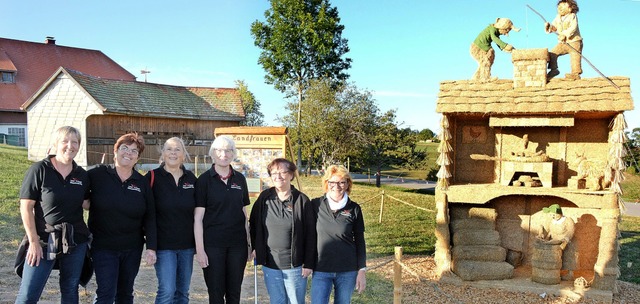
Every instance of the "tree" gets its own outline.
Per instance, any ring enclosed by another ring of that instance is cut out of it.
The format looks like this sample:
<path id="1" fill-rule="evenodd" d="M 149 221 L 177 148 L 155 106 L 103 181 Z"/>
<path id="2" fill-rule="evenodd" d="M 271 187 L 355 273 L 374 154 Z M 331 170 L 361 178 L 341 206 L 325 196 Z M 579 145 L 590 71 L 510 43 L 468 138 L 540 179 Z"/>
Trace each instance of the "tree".
<path id="1" fill-rule="evenodd" d="M 243 109 L 245 113 L 245 120 L 241 122 L 241 125 L 248 126 L 262 126 L 264 117 L 260 110 L 260 102 L 256 100 L 254 94 L 248 90 L 248 86 L 246 84 L 243 80 L 237 80 L 235 83 L 240 95 L 242 99 Z"/>
<path id="2" fill-rule="evenodd" d="M 633 167 L 636 173 L 640 172 L 640 164 L 638 163 L 640 160 L 640 128 L 634 128 L 631 133 L 627 132 L 626 135 L 628 139 L 626 146 L 628 154 L 625 158 L 628 167 Z"/>
<path id="3" fill-rule="evenodd" d="M 273 85 L 278 90 L 284 93 L 289 97 L 297 96 L 298 105 L 297 110 L 297 132 L 301 132 L 302 100 L 311 80 L 320 78 L 330 81 L 332 87 L 344 82 L 349 76 L 344 71 L 351 67 L 351 58 L 342 58 L 349 50 L 347 40 L 341 37 L 344 26 L 340 24 L 340 20 L 337 8 L 331 6 L 328 0 L 270 0 L 271 6 L 265 13 L 266 22 L 256 21 L 251 24 L 251 33 L 254 38 L 254 44 L 262 49 L 258 62 L 266 70 L 265 83 Z M 298 142 L 298 165 L 300 165 L 301 151 L 301 142 Z"/>
<path id="4" fill-rule="evenodd" d="M 431 130 L 427 128 L 425 128 L 418 133 L 418 140 L 423 141 L 429 140 L 433 140 L 436 136 L 436 134 Z"/>
<path id="5" fill-rule="evenodd" d="M 356 86 L 346 84 L 333 88 L 328 80 L 312 80 L 302 102 L 302 109 L 306 114 L 301 121 L 300 128 L 304 128 L 306 132 L 293 132 L 293 139 L 303 143 L 303 152 L 308 158 L 308 169 L 317 164 L 324 166 L 340 162 L 352 157 L 358 158 L 363 154 L 366 146 L 366 138 L 369 133 L 368 129 L 375 121 L 378 109 L 370 92 L 358 90 Z M 298 126 L 296 122 L 295 111 L 292 111 L 287 115 L 279 119 L 283 124 L 295 130 Z M 296 102 L 289 102 L 287 106 L 289 110 L 297 108 Z"/>

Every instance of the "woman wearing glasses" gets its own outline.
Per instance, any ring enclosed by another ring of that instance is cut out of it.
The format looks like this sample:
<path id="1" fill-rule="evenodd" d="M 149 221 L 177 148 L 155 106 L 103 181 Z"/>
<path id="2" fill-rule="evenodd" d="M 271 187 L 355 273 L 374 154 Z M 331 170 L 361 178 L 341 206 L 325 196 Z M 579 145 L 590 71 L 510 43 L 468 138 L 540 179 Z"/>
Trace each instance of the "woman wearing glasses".
<path id="1" fill-rule="evenodd" d="M 114 165 L 100 165 L 88 171 L 91 182 L 91 192 L 88 225 L 94 237 L 91 250 L 97 285 L 95 303 L 133 303 L 133 287 L 140 265 L 143 248 L 146 241 L 146 251 L 145 258 L 148 265 L 155 264 L 156 256 L 155 251 L 157 247 L 154 198 L 148 180 L 136 171 L 134 167 L 145 147 L 143 138 L 136 133 L 129 133 L 120 137 L 114 146 Z"/>
<path id="2" fill-rule="evenodd" d="M 294 179 L 297 168 L 291 161 L 281 158 L 276 158 L 266 167 L 274 186 L 262 192 L 254 204 L 250 217 L 250 223 L 251 241 L 257 264 L 262 265 L 265 284 L 272 304 L 304 304 L 307 285 L 307 277 L 313 272 L 308 265 L 313 264 L 314 254 L 305 252 L 306 247 L 314 250 L 315 246 L 305 246 L 305 242 L 309 241 L 307 234 L 309 230 L 304 230 L 304 218 L 303 209 L 310 200 L 307 196 L 293 187 L 290 182 Z"/>
<path id="3" fill-rule="evenodd" d="M 311 304 L 324 304 L 329 303 L 330 293 L 334 290 L 334 303 L 339 304 L 350 303 L 353 291 L 364 292 L 366 285 L 366 248 L 364 236 L 364 224 L 362 211 L 359 205 L 349 198 L 353 183 L 350 175 L 346 167 L 333 165 L 328 168 L 322 179 L 325 195 L 312 200 L 305 211 L 312 229 L 317 233 L 311 233 L 315 250 L 315 261 L 311 290 Z"/>
<path id="4" fill-rule="evenodd" d="M 209 303 L 239 303 L 244 272 L 250 250 L 246 206 L 250 203 L 246 179 L 241 173 L 232 169 L 231 163 L 236 157 L 235 143 L 230 137 L 220 136 L 213 141 L 209 153 L 214 163 L 211 168 L 198 177 L 196 184 L 196 205 L 194 219 L 194 232 L 196 248 L 196 260 L 203 269 L 204 277 L 209 296 Z"/>

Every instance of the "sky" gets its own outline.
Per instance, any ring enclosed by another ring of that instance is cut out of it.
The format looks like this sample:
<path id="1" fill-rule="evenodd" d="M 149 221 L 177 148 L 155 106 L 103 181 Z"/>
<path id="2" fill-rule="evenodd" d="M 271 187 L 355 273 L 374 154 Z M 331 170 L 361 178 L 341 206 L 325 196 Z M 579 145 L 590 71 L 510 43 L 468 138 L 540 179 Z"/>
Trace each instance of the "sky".
<path id="1" fill-rule="evenodd" d="M 261 49 L 255 46 L 250 31 L 251 23 L 257 20 L 264 21 L 264 12 L 271 6 L 267 0 L 194 0 L 190 1 L 138 0 L 82 1 L 0 0 L 2 23 L 0 37 L 43 43 L 46 36 L 54 36 L 58 45 L 100 50 L 144 82 L 145 76 L 139 71 L 149 70 L 146 81 L 181 86 L 218 87 L 235 87 L 235 80 L 243 80 L 259 102 L 267 125 L 274 126 L 281 125 L 277 118 L 285 115 L 285 96 L 264 82 L 265 71 L 257 62 Z M 527 3 L 551 21 L 555 17 L 557 0 L 451 0 L 447 1 L 417 0 L 384 1 L 380 0 L 334 0 L 330 3 L 337 8 L 344 28 L 342 36 L 347 39 L 350 51 L 344 56 L 353 59 L 349 81 L 362 90 L 370 91 L 382 112 L 395 108 L 399 125 L 420 131 L 426 127 L 438 133 L 440 117 L 435 108 L 440 82 L 447 80 L 462 80 L 471 78 L 477 66 L 469 54 L 469 46 L 480 31 L 500 17 L 507 17 L 523 30 L 500 37 L 517 49 L 532 48 L 553 48 L 557 42 L 555 34 L 545 34 L 543 20 L 527 8 Z M 640 0 L 581 0 L 578 16 L 584 43 L 583 55 L 606 76 L 622 76 L 631 78 L 632 99 L 640 102 L 640 55 Z M 491 75 L 504 79 L 513 79 L 511 55 L 494 47 L 497 53 Z M 640 110 L 625 112 L 629 131 L 640 126 Z M 559 58 L 560 77 L 569 72 L 569 55 Z M 596 71 L 583 61 L 583 78 L 601 77 Z"/>

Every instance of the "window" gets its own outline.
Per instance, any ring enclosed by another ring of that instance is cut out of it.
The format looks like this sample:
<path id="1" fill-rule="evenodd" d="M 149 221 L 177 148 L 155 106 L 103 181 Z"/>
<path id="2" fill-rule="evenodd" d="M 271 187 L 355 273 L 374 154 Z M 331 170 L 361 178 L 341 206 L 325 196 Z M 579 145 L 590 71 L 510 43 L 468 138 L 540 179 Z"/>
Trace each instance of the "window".
<path id="1" fill-rule="evenodd" d="M 10 128 L 12 127 L 8 128 L 8 134 L 10 135 L 14 135 L 18 137 L 17 140 L 18 140 L 16 145 L 18 146 L 25 147 L 26 145 L 26 140 L 25 136 L 26 130 L 25 128 Z"/>
<path id="2" fill-rule="evenodd" d="M 3 72 L 0 72 L 2 77 L 1 82 L 6 83 L 15 83 L 15 73 L 13 72 L 1 71 Z"/>

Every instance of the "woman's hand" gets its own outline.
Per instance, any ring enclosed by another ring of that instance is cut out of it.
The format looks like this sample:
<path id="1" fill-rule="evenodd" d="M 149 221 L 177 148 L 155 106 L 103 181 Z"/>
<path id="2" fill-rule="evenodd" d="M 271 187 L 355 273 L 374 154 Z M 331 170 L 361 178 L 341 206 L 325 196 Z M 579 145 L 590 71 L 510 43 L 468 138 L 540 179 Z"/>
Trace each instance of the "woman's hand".
<path id="1" fill-rule="evenodd" d="M 357 290 L 360 295 L 365 290 L 366 286 L 366 271 L 364 270 L 359 270 L 357 275 L 356 284 L 356 292 Z"/>
<path id="2" fill-rule="evenodd" d="M 39 262 L 43 257 L 43 250 L 39 241 L 35 241 L 37 242 L 30 242 L 29 244 L 27 253 L 25 259 L 29 265 L 33 267 L 38 266 L 39 266 Z"/>
<path id="3" fill-rule="evenodd" d="M 157 259 L 155 250 L 147 249 L 145 255 L 145 260 L 147 265 L 150 266 L 155 264 Z"/>
<path id="4" fill-rule="evenodd" d="M 196 253 L 196 259 L 201 268 L 206 268 L 209 266 L 208 257 L 205 251 L 203 250 L 197 250 Z"/>
<path id="5" fill-rule="evenodd" d="M 312 269 L 306 268 L 302 268 L 302 277 L 305 278 L 310 277 L 308 276 L 312 275 L 313 271 Z"/>

